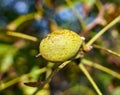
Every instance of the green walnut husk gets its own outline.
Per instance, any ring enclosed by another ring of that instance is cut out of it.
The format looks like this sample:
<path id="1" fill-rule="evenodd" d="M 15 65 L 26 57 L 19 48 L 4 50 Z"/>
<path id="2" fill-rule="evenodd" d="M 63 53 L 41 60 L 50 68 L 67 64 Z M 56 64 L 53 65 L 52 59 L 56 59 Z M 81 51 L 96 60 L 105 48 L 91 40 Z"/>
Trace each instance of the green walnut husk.
<path id="1" fill-rule="evenodd" d="M 53 32 L 47 35 L 48 36 L 44 38 L 41 42 L 39 47 L 41 56 L 45 59 L 52 62 L 63 62 L 68 60 L 74 57 L 78 52 L 80 48 L 83 41 L 79 35 L 74 32 L 70 30 L 57 30 Z"/>

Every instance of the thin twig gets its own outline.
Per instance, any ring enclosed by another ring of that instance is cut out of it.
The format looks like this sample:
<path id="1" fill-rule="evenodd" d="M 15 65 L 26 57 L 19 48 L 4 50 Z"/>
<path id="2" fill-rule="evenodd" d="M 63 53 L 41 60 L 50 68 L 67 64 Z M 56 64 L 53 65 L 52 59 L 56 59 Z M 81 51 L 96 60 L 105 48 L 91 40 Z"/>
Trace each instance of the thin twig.
<path id="1" fill-rule="evenodd" d="M 90 40 L 89 41 L 86 45 L 89 46 L 91 46 L 98 38 L 110 28 L 114 25 L 120 21 L 120 16 L 119 16 L 116 18 L 110 23 L 106 26 L 100 31 Z"/>
<path id="2" fill-rule="evenodd" d="M 8 35 L 21 38 L 33 41 L 38 41 L 38 39 L 36 37 L 25 34 L 16 32 L 11 31 L 7 31 L 7 35 Z"/>
<path id="3" fill-rule="evenodd" d="M 115 77 L 116 78 L 120 79 L 120 74 L 112 70 L 101 65 L 97 63 L 95 63 L 91 61 L 86 59 L 82 59 L 82 63 L 86 65 L 88 65 L 100 70 L 109 74 Z"/>
<path id="4" fill-rule="evenodd" d="M 102 7 L 103 7 L 101 1 L 99 0 L 95 0 L 95 3 L 99 11 L 101 11 Z"/>
<path id="5" fill-rule="evenodd" d="M 71 0 L 66 0 L 66 2 L 71 8 L 77 17 L 81 24 L 83 31 L 87 30 L 86 29 L 86 25 L 83 19 L 83 17 L 82 19 L 78 11 L 73 7 L 72 2 Z"/>
<path id="6" fill-rule="evenodd" d="M 34 95 L 36 95 L 38 91 L 42 89 L 45 85 L 45 84 L 49 83 L 54 75 L 56 75 L 57 71 L 58 72 L 63 68 L 69 63 L 72 61 L 70 60 L 71 61 L 67 61 L 58 66 L 48 77 L 43 83 L 44 84 L 41 84 L 33 94 Z"/>
<path id="7" fill-rule="evenodd" d="M 86 76 L 94 88 L 98 94 L 99 95 L 103 95 L 99 89 L 94 81 L 86 69 L 82 63 L 81 64 L 80 62 L 79 67 L 83 72 Z"/>
<path id="8" fill-rule="evenodd" d="M 19 17 L 10 23 L 8 24 L 6 28 L 9 30 L 16 30 L 17 26 L 18 27 L 23 23 L 30 20 L 35 19 L 41 19 L 41 14 L 36 12 L 32 13 L 26 15 L 23 15 Z"/>
<path id="9" fill-rule="evenodd" d="M 46 68 L 42 68 L 33 72 L 31 72 L 27 74 L 25 74 L 16 78 L 5 83 L 2 83 L 0 86 L 0 91 L 5 89 L 9 87 L 22 80 L 27 77 L 32 76 L 30 75 L 37 74 L 35 75 L 40 74 L 41 74 L 45 72 L 46 72 Z"/>
<path id="10" fill-rule="evenodd" d="M 91 31 L 95 26 L 100 25 L 105 26 L 107 22 L 106 21 L 104 18 L 105 9 L 104 5 L 99 12 L 97 16 L 91 23 L 87 25 L 86 30 L 80 33 L 80 35 L 85 36 L 83 37 L 87 37 L 89 33 L 90 31 L 91 33 L 90 29 Z"/>
<path id="11" fill-rule="evenodd" d="M 97 45 L 93 45 L 94 48 L 100 49 L 105 51 L 109 53 L 118 57 L 120 57 L 120 54 L 113 51 L 109 49 L 101 47 L 102 46 Z"/>

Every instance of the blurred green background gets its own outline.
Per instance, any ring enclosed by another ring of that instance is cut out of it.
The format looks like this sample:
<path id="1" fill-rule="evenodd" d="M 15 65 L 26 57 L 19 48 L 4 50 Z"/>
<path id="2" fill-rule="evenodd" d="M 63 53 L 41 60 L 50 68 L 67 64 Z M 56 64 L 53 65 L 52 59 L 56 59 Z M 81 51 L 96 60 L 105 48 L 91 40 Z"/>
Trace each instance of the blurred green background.
<path id="1" fill-rule="evenodd" d="M 41 57 L 36 58 L 35 56 L 39 53 L 39 44 L 42 39 L 49 33 L 54 30 L 59 28 L 72 30 L 80 34 L 84 31 L 88 31 L 86 37 L 86 43 L 90 39 L 102 29 L 105 25 L 109 23 L 117 17 L 120 13 L 120 0 L 66 0 L 71 2 L 71 5 L 64 0 L 0 0 L 0 95 L 31 95 L 38 88 L 34 87 L 29 87 L 23 83 L 28 82 L 44 81 L 47 75 L 44 67 L 50 67 L 46 69 L 48 75 L 56 66 L 47 66 L 49 62 Z M 37 95 L 97 95 L 94 89 L 91 85 L 88 80 L 78 67 L 76 64 L 80 61 L 76 60 L 69 64 L 52 78 L 50 84 L 45 86 L 43 90 L 39 91 Z M 90 66 L 86 66 L 87 69 L 104 95 L 120 95 L 120 83 L 119 79 L 101 71 Z M 113 55 L 104 51 L 98 49 L 94 49 L 86 54 L 84 58 L 85 58 L 108 68 L 119 73 L 120 73 L 120 58 Z M 110 49 L 120 54 L 120 25 L 119 23 L 113 27 L 95 42 L 103 47 Z M 18 37 L 7 35 L 8 31 L 12 31 L 29 35 L 36 37 L 39 41 L 32 41 Z M 90 28 L 86 26 L 91 24 L 101 13 L 102 13 L 101 17 L 103 20 L 99 23 L 94 23 L 95 25 L 89 29 Z M 83 27 L 79 19 L 80 16 L 87 28 L 83 28 Z M 105 8 L 104 12 L 100 12 L 104 9 L 101 8 Z M 75 8 L 71 10 L 71 6 Z M 21 17 L 25 15 L 27 17 Z M 77 12 L 76 14 L 75 9 Z M 29 15 L 32 14 L 34 15 Z"/>

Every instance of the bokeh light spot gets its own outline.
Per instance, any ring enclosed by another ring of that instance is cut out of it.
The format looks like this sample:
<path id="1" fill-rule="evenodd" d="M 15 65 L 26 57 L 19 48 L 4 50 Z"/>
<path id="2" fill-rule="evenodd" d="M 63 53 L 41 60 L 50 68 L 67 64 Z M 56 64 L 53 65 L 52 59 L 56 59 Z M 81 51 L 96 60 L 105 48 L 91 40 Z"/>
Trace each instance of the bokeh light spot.
<path id="1" fill-rule="evenodd" d="M 28 12 L 29 8 L 29 7 L 26 2 L 20 1 L 18 2 L 16 2 L 15 6 L 14 4 L 14 9 L 17 13 L 22 14 L 24 14 Z"/>

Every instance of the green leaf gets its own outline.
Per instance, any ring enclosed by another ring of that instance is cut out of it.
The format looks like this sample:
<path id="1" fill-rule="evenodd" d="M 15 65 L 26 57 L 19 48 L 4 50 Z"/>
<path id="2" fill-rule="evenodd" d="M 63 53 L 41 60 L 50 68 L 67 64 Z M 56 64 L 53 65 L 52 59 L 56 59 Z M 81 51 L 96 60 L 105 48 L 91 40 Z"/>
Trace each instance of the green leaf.
<path id="1" fill-rule="evenodd" d="M 17 49 L 11 45 L 5 44 L 0 44 L 0 72 L 6 72 L 13 63 L 14 54 L 15 54 Z"/>

